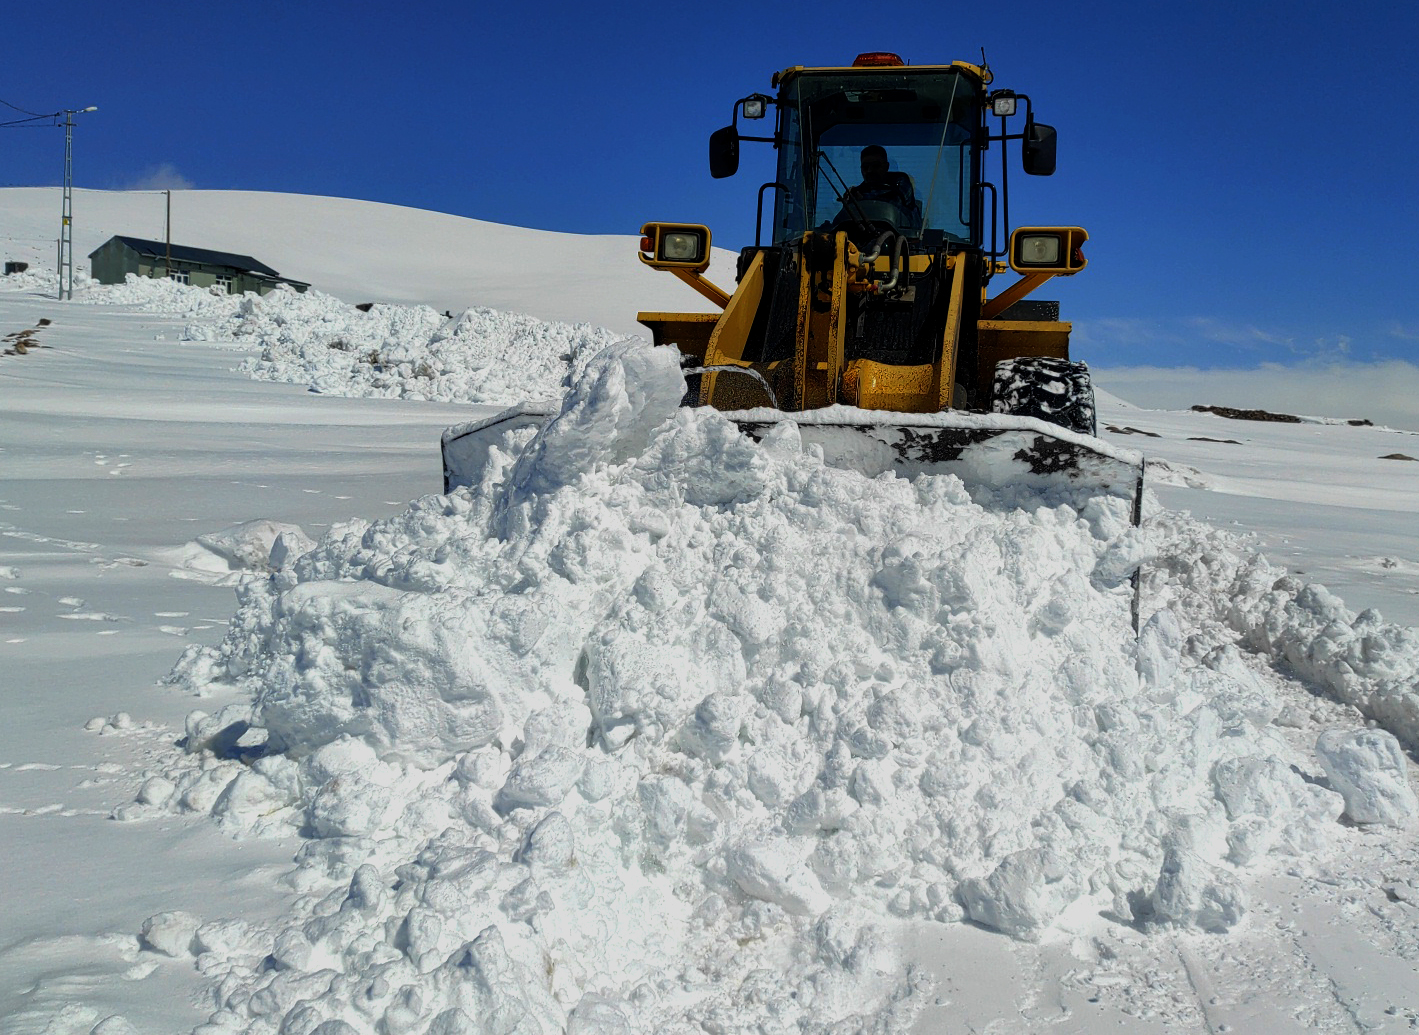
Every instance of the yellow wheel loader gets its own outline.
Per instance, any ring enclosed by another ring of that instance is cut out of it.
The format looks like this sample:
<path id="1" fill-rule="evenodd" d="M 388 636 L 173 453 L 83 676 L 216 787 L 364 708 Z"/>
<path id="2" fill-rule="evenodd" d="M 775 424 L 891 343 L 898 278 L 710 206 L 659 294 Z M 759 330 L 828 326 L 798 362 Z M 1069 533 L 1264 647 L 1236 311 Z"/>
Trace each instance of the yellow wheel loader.
<path id="1" fill-rule="evenodd" d="M 1058 304 L 1025 298 L 1047 280 L 1083 271 L 1085 230 L 1068 226 L 1008 228 L 1008 145 L 1019 145 L 1025 174 L 1050 175 L 1055 169 L 1056 130 L 1035 120 L 1028 96 L 991 87 L 993 76 L 984 64 L 906 65 L 896 55 L 870 52 L 846 67 L 791 67 L 772 76 L 775 95 L 755 94 L 735 102 L 733 121 L 710 138 L 710 172 L 717 179 L 737 172 L 741 141 L 769 142 L 777 152 L 776 179 L 759 187 L 756 243 L 740 252 L 735 290 L 725 291 L 703 277 L 710 263 L 711 232 L 700 224 L 651 222 L 641 227 L 640 260 L 684 280 L 716 305 L 717 313 L 639 313 L 657 345 L 674 345 L 683 353 L 689 387 L 685 405 L 716 407 L 756 438 L 785 418 L 796 422 L 805 443 L 819 443 L 828 462 L 874 475 L 890 469 L 905 474 L 951 471 L 969 484 L 1004 485 L 1039 478 L 1064 479 L 1133 497 L 1136 522 L 1142 475 L 1140 457 L 1096 439 L 1093 392 L 1085 365 L 1069 359 L 1070 324 L 1058 320 Z M 551 415 L 522 407 L 493 418 L 449 429 L 444 438 L 445 490 L 469 483 L 486 456 L 488 441 L 515 427 L 544 422 Z M 986 179 L 986 158 L 998 144 L 998 183 Z M 993 279 L 1012 270 L 1019 278 L 992 296 Z M 741 121 L 766 127 L 753 136 L 741 129 Z M 763 225 L 767 198 L 772 205 L 767 240 Z"/>

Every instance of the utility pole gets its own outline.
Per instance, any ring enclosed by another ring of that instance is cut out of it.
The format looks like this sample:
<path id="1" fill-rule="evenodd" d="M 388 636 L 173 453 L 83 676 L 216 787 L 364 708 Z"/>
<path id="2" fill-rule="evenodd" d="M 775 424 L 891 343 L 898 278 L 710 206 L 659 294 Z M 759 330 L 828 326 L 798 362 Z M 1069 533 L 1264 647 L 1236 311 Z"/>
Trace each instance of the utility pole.
<path id="1" fill-rule="evenodd" d="M 65 155 L 60 246 L 59 250 L 58 293 L 59 300 L 72 299 L 72 148 L 73 110 L 65 110 Z"/>
<path id="2" fill-rule="evenodd" d="M 166 210 L 165 227 L 166 251 L 164 277 L 168 277 L 171 272 L 171 189 L 165 190 L 166 198 Z"/>
<path id="3" fill-rule="evenodd" d="M 73 273 L 72 210 L 72 134 L 74 114 L 96 111 L 97 107 L 91 106 L 84 109 L 66 109 L 63 113 L 65 117 L 65 155 L 61 234 L 59 246 L 59 300 L 72 299 Z"/>

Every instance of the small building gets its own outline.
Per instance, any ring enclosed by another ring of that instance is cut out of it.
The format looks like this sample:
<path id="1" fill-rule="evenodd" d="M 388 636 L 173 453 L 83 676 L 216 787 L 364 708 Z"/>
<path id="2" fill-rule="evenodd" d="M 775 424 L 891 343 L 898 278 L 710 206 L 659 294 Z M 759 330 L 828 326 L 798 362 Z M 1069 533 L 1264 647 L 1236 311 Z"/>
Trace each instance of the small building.
<path id="1" fill-rule="evenodd" d="M 128 273 L 154 278 L 166 278 L 201 287 L 224 287 L 228 294 L 239 294 L 249 291 L 265 294 L 278 284 L 286 284 L 303 293 L 310 284 L 282 277 L 274 270 L 249 256 L 123 236 L 115 236 L 89 255 L 94 279 L 103 284 L 123 283 Z"/>

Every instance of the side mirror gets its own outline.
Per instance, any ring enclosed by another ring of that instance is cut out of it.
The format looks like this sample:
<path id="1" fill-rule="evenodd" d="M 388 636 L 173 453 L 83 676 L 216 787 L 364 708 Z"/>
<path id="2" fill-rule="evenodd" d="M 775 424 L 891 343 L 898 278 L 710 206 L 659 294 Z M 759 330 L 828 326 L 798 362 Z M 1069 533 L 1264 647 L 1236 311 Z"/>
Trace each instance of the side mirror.
<path id="1" fill-rule="evenodd" d="M 1023 165 L 1026 173 L 1032 175 L 1053 175 L 1056 167 L 1056 147 L 1057 139 L 1055 127 L 1030 121 L 1026 126 L 1022 148 Z"/>
<path id="2" fill-rule="evenodd" d="M 736 127 L 732 125 L 715 131 L 710 137 L 709 148 L 710 171 L 713 178 L 725 178 L 736 174 L 739 164 L 739 138 Z"/>

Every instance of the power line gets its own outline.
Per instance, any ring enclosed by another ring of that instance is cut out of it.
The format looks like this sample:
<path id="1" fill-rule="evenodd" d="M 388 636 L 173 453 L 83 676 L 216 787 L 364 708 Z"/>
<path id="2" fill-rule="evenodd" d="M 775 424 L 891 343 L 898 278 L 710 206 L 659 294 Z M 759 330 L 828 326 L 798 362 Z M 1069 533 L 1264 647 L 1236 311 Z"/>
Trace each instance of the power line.
<path id="1" fill-rule="evenodd" d="M 10 102 L 0 99 L 0 103 L 10 108 L 23 114 L 43 118 L 52 116 L 45 116 L 19 107 L 10 103 Z"/>
<path id="2" fill-rule="evenodd" d="M 30 118 L 14 120 L 7 122 L 0 122 L 0 128 L 13 127 L 20 127 L 30 124 L 34 124 L 44 120 L 55 120 L 63 113 L 58 112 L 47 115 L 37 115 Z"/>

